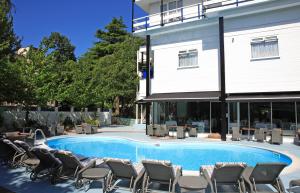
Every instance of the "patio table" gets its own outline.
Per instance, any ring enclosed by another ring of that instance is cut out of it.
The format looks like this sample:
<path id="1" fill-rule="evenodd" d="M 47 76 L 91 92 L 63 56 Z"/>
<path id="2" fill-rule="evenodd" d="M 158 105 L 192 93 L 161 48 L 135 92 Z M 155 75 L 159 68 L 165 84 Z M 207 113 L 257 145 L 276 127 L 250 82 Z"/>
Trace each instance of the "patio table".
<path id="1" fill-rule="evenodd" d="M 106 193 L 107 189 L 106 184 L 107 186 L 107 177 L 110 171 L 109 169 L 105 168 L 90 168 L 86 170 L 82 173 L 82 178 L 83 178 L 94 181 L 98 180 L 101 181 L 102 185 L 103 193 Z"/>

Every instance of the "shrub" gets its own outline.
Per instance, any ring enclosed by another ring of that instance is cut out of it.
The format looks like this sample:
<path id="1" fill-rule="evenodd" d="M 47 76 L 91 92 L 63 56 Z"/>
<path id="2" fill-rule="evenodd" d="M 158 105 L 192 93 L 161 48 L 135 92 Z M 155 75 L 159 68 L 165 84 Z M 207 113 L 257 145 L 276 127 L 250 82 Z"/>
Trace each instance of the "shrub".
<path id="1" fill-rule="evenodd" d="M 92 125 L 96 125 L 99 126 L 100 125 L 100 121 L 97 119 L 86 118 L 85 121 L 85 123 Z"/>

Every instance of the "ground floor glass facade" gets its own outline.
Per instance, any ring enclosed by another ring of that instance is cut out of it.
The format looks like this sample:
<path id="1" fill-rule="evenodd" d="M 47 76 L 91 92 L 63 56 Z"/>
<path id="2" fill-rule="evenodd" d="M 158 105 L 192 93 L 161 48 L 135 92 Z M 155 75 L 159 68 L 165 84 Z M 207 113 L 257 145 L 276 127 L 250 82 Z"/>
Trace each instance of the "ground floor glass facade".
<path id="1" fill-rule="evenodd" d="M 228 131 L 230 132 L 232 127 L 247 128 L 279 128 L 283 129 L 285 135 L 294 135 L 297 125 L 300 119 L 300 102 L 227 102 L 227 112 L 226 114 L 228 126 Z M 193 125 L 199 125 L 199 132 L 207 133 L 214 132 L 221 132 L 221 126 L 220 119 L 221 115 L 220 106 L 221 103 L 217 102 L 175 102 L 153 102 L 151 112 L 151 122 L 155 124 L 164 124 L 168 121 L 176 121 L 178 126 Z"/>
<path id="2" fill-rule="evenodd" d="M 232 102 L 228 103 L 229 107 L 228 120 L 229 124 L 228 125 L 230 131 L 232 127 L 249 128 L 266 128 L 270 129 L 275 128 L 281 128 L 285 135 L 293 135 L 296 129 L 296 119 L 297 115 L 296 111 L 297 103 L 295 102 Z"/>

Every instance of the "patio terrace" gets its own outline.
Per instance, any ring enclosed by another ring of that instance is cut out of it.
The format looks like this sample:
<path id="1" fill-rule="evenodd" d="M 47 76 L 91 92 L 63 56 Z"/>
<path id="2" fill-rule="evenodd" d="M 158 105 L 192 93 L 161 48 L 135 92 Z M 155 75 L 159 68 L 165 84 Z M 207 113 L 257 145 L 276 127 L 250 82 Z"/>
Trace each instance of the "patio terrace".
<path id="1" fill-rule="evenodd" d="M 219 143 L 240 145 L 263 148 L 286 154 L 293 160 L 293 163 L 282 172 L 281 177 L 286 188 L 288 188 L 288 184 L 290 180 L 300 178 L 299 174 L 300 172 L 300 148 L 292 143 L 292 137 L 284 137 L 284 143 L 281 145 L 274 145 L 267 143 L 262 143 L 251 141 L 241 140 L 243 141 L 231 141 L 228 135 L 228 141 L 224 142 L 217 140 L 207 138 L 207 134 L 202 134 L 197 138 L 174 139 L 172 138 L 155 138 L 146 136 L 144 129 L 134 129 L 128 126 L 122 127 L 107 127 L 101 129 L 101 133 L 95 134 L 97 136 L 107 136 L 125 138 L 152 143 L 162 143 L 166 142 L 183 143 L 189 142 L 190 143 L 196 143 L 200 145 L 204 143 L 219 142 Z M 0 179 L 0 187 L 3 187 L 17 193 L 29 192 L 34 193 L 43 191 L 43 193 L 54 192 L 85 192 L 89 193 L 100 192 L 101 186 L 99 182 L 93 182 L 88 190 L 84 188 L 78 189 L 74 187 L 73 181 L 63 181 L 52 186 L 47 180 L 43 181 L 38 180 L 34 182 L 31 181 L 28 173 L 25 173 L 25 168 L 9 169 L 5 166 L 0 166 L 0 173 L 3 175 Z M 183 171 L 183 175 L 198 175 L 198 171 L 193 172 L 187 171 Z M 126 192 L 123 190 L 117 190 L 117 192 Z M 78 135 L 82 137 L 86 135 Z M 73 137 L 77 134 L 72 134 Z"/>

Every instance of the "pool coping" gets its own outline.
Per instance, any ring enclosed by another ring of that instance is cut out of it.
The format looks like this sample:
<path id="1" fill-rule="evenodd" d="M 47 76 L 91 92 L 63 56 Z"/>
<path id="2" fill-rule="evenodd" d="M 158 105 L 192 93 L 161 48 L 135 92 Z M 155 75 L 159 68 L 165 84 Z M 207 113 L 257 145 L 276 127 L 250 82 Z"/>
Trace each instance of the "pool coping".
<path id="1" fill-rule="evenodd" d="M 273 152 L 274 153 L 278 153 L 283 154 L 292 160 L 291 164 L 284 169 L 282 173 L 284 175 L 288 175 L 294 172 L 299 171 L 300 171 L 300 158 L 297 156 L 285 150 L 274 149 L 278 146 L 270 147 L 259 147 L 253 144 L 242 144 L 231 141 L 221 141 L 217 140 L 201 139 L 203 140 L 195 141 L 181 141 L 182 143 L 189 144 L 213 143 L 223 144 L 225 143 L 231 145 L 241 146 L 246 147 L 256 148 Z M 140 139 L 136 139 L 128 137 L 112 135 L 111 136 L 91 135 L 73 135 L 71 136 L 58 136 L 47 138 L 47 140 L 57 139 L 64 138 L 75 138 L 79 137 L 83 138 L 87 137 L 100 138 L 115 138 L 137 142 L 151 144 L 155 145 L 163 143 L 168 144 L 173 144 L 179 141 L 177 141 L 176 140 L 178 139 L 170 139 L 170 141 L 167 141 L 159 139 L 150 139 L 156 141 L 148 141 Z M 199 175 L 199 171 L 191 170 L 183 170 L 183 174 L 186 175 Z M 257 142 L 256 143 L 260 144 L 262 143 Z M 47 144 L 43 143 L 48 147 Z"/>

